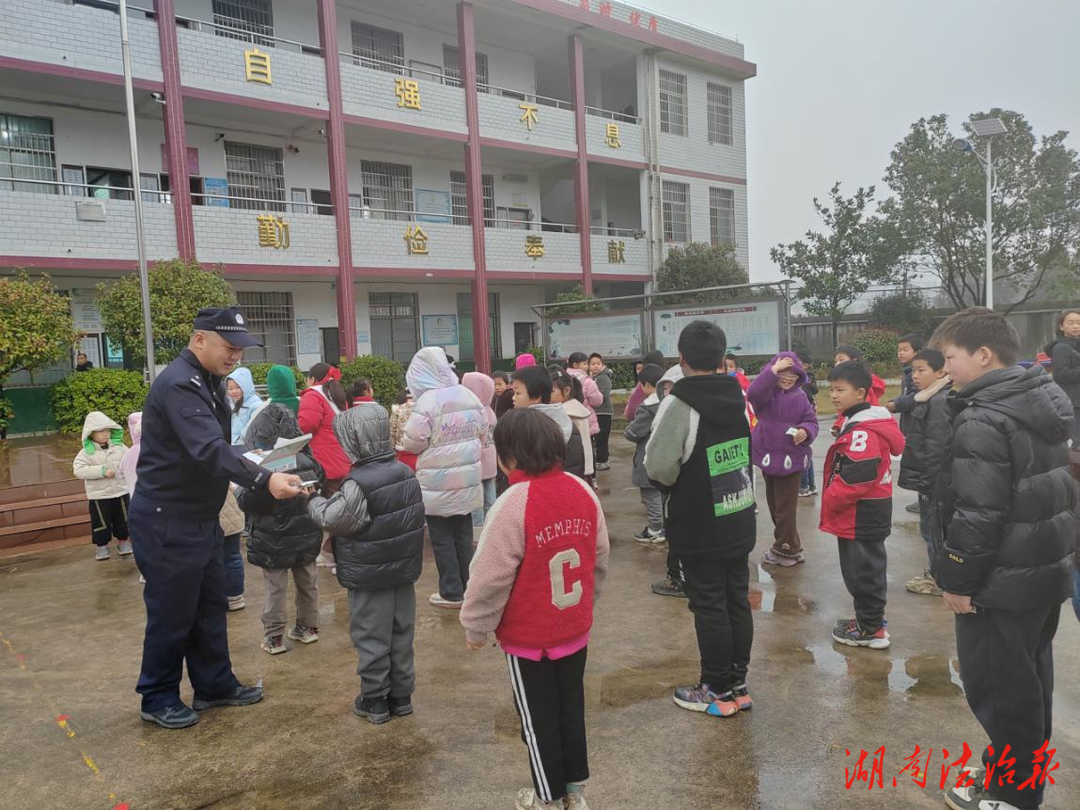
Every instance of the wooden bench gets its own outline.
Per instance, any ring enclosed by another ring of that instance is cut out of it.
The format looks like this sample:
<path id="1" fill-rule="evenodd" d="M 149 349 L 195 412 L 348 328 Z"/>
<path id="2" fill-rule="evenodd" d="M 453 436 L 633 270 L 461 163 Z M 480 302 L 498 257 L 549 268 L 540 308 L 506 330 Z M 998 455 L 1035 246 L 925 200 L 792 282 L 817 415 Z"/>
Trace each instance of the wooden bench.
<path id="1" fill-rule="evenodd" d="M 83 481 L 76 479 L 0 489 L 0 552 L 37 544 L 61 541 L 89 540 L 91 534 L 90 519 Z"/>

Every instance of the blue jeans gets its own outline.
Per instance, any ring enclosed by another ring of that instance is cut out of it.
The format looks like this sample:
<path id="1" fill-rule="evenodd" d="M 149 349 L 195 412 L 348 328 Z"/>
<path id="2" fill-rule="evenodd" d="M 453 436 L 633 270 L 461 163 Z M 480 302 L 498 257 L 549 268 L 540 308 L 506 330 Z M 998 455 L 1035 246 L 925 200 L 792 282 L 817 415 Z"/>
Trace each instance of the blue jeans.
<path id="1" fill-rule="evenodd" d="M 932 529 L 933 509 L 933 504 L 930 497 L 921 493 L 917 496 L 920 510 L 919 515 L 919 523 L 920 533 L 926 547 L 928 563 L 927 568 L 927 572 L 931 569 L 935 554 L 934 550 Z"/>
<path id="2" fill-rule="evenodd" d="M 807 465 L 802 474 L 800 489 L 816 489 L 814 466 L 812 457 L 810 458 Z"/>
<path id="3" fill-rule="evenodd" d="M 483 507 L 475 509 L 472 513 L 472 524 L 474 528 L 482 528 L 487 514 L 490 510 L 496 499 L 496 493 L 495 478 L 482 480 L 483 494 Z"/>
<path id="4" fill-rule="evenodd" d="M 245 572 L 243 558 L 240 551 L 241 533 L 224 537 L 224 556 L 226 591 L 227 597 L 234 597 L 242 595 L 244 591 Z"/>

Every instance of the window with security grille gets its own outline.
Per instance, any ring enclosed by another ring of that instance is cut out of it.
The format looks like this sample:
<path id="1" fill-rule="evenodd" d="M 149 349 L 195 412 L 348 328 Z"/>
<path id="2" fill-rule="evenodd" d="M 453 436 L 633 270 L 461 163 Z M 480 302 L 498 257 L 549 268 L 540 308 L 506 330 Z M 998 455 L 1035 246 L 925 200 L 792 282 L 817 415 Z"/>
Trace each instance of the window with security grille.
<path id="1" fill-rule="evenodd" d="M 466 172 L 458 171 L 452 171 L 450 175 L 451 179 L 451 196 L 453 224 L 462 225 L 467 225 L 471 224 L 467 204 Z M 494 180 L 493 175 L 483 174 L 482 179 L 485 227 L 494 227 L 495 222 Z"/>
<path id="2" fill-rule="evenodd" d="M 0 189 L 10 191 L 31 192 L 53 194 L 57 193 L 57 187 L 43 183 L 26 183 L 10 182 L 13 178 L 38 181 L 57 181 L 57 168 L 52 120 L 48 118 L 20 116 L 0 113 Z"/>
<path id="3" fill-rule="evenodd" d="M 226 172 L 230 207 L 249 210 L 285 211 L 285 187 L 282 149 L 225 141 Z"/>
<path id="4" fill-rule="evenodd" d="M 685 75 L 671 71 L 659 69 L 660 108 L 661 132 L 683 136 L 688 134 L 687 118 L 687 79 Z"/>
<path id="5" fill-rule="evenodd" d="M 220 36 L 246 41 L 273 48 L 274 41 L 268 38 L 274 35 L 272 0 L 213 0 L 212 7 L 214 24 L 224 27 L 215 29 L 215 33 Z"/>
<path id="6" fill-rule="evenodd" d="M 443 51 L 445 83 L 450 86 L 458 87 L 462 86 L 462 81 L 460 71 L 459 51 L 455 46 L 443 45 Z M 483 90 L 489 83 L 488 58 L 486 54 L 476 52 L 476 79 L 479 89 Z"/>
<path id="7" fill-rule="evenodd" d="M 401 32 L 381 28 L 364 23 L 353 21 L 351 26 L 354 61 L 356 65 L 390 73 L 399 73 L 404 71 L 405 63 L 403 36 Z"/>
<path id="8" fill-rule="evenodd" d="M 245 348 L 244 359 L 247 363 L 266 362 L 292 366 L 296 364 L 296 345 L 293 301 L 291 292 L 237 292 L 237 302 L 243 313 L 248 331 L 264 346 Z"/>
<path id="9" fill-rule="evenodd" d="M 708 138 L 710 143 L 729 145 L 733 144 L 733 130 L 732 91 L 731 87 L 709 82 L 707 86 L 707 104 Z"/>
<path id="10" fill-rule="evenodd" d="M 400 362 L 409 362 L 419 348 L 419 311 L 416 293 L 382 292 L 370 292 L 369 297 L 369 315 L 372 351 L 374 355 L 385 357 Z"/>
<path id="11" fill-rule="evenodd" d="M 458 292 L 457 297 L 458 331 L 459 341 L 459 353 L 458 360 L 467 361 L 475 361 L 472 307 L 472 292 Z M 489 292 L 488 314 L 489 328 L 488 336 L 492 359 L 498 359 L 502 357 L 499 294 L 494 292 Z"/>
<path id="12" fill-rule="evenodd" d="M 371 209 L 371 219 L 411 220 L 413 216 L 414 202 L 411 165 L 362 160 L 361 165 L 364 204 Z"/>
<path id="13" fill-rule="evenodd" d="M 724 243 L 735 245 L 735 208 L 734 191 L 730 189 L 716 188 L 710 188 L 710 237 L 713 245 Z"/>
<path id="14" fill-rule="evenodd" d="M 686 243 L 690 241 L 691 232 L 690 227 L 690 190 L 688 184 L 668 181 L 664 180 L 662 184 L 662 203 L 664 236 L 665 242 L 676 243 Z"/>

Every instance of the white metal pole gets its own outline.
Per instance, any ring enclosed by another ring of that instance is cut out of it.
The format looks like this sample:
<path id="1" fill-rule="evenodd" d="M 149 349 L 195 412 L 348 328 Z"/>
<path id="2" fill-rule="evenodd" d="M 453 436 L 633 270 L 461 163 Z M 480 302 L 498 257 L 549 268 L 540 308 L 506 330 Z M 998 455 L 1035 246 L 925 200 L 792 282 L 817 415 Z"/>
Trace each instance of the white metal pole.
<path id="1" fill-rule="evenodd" d="M 985 265 L 986 281 L 986 307 L 990 309 L 994 308 L 993 267 L 992 222 L 992 139 L 986 138 L 986 160 L 985 164 L 986 186 L 986 214 L 985 229 L 986 251 Z"/>
<path id="2" fill-rule="evenodd" d="M 141 187 L 134 102 L 126 0 L 119 0 L 119 10 L 125 98 L 131 163 L 139 273 L 145 337 L 145 350 L 149 379 L 152 384 L 156 376 L 146 252 Z"/>

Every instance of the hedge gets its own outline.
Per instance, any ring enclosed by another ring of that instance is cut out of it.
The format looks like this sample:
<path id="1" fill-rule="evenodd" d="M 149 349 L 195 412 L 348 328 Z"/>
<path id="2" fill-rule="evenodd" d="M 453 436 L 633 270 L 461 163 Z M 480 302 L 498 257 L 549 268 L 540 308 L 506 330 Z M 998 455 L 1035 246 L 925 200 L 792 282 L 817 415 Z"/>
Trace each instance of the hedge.
<path id="1" fill-rule="evenodd" d="M 376 400 L 389 410 L 400 392 L 405 386 L 405 368 L 402 364 L 380 356 L 364 356 L 349 360 L 342 360 L 340 367 L 342 375 L 341 383 L 348 390 L 357 379 L 366 378 L 372 383 Z"/>
<path id="2" fill-rule="evenodd" d="M 77 372 L 56 383 L 51 392 L 52 410 L 58 426 L 62 432 L 81 432 L 85 417 L 91 411 L 101 411 L 120 425 L 125 426 L 129 414 L 142 410 L 148 390 L 141 372 L 106 369 L 95 369 L 85 372 Z"/>
<path id="3" fill-rule="evenodd" d="M 271 367 L 281 364 L 266 362 L 247 363 L 245 367 L 251 372 L 255 385 L 265 385 L 268 372 Z M 303 388 L 305 384 L 305 374 L 295 367 L 287 367 L 292 372 L 297 384 L 298 390 Z"/>

